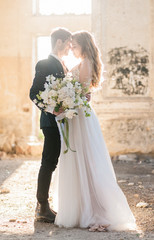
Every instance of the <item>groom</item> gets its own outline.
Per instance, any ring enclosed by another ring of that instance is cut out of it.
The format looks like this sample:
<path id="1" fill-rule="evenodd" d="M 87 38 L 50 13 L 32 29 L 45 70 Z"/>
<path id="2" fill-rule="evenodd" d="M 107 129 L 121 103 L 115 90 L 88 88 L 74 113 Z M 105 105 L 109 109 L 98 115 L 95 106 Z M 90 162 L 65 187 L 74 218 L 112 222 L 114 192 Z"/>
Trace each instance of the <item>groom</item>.
<path id="1" fill-rule="evenodd" d="M 50 222 L 54 222 L 56 214 L 52 209 L 50 209 L 48 200 L 49 194 L 49 190 L 52 174 L 55 169 L 57 165 L 60 153 L 60 149 L 61 145 L 60 136 L 57 124 L 55 118 L 56 115 L 60 114 L 62 110 L 61 109 L 58 113 L 54 111 L 49 112 L 45 112 L 38 106 L 41 110 L 40 127 L 42 129 L 44 136 L 44 145 L 42 155 L 42 159 L 40 168 L 38 176 L 37 195 L 37 200 L 38 200 L 36 209 L 35 216 L 36 221 Z M 36 96 L 39 92 L 44 90 L 44 84 L 48 75 L 52 75 L 56 77 L 63 77 L 67 70 L 61 59 L 64 56 L 68 54 L 70 48 L 71 40 L 71 34 L 67 29 L 60 28 L 53 31 L 51 35 L 52 54 L 49 55 L 48 59 L 42 60 L 37 63 L 35 70 L 36 70 L 35 75 L 32 86 L 30 90 L 30 99 L 35 102 L 36 106 L 35 98 L 38 100 Z"/>

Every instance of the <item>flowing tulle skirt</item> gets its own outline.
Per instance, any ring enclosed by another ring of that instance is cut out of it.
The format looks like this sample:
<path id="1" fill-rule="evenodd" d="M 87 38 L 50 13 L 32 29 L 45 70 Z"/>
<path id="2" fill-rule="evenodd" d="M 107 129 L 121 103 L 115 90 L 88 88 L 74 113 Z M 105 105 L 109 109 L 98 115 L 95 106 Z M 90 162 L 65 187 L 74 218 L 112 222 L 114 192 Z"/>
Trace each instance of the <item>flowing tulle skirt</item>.
<path id="1" fill-rule="evenodd" d="M 55 173 L 55 177 L 52 189 L 53 195 L 53 206 L 57 213 L 55 224 L 61 227 L 77 227 L 86 228 L 90 226 L 99 224 L 104 225 L 109 225 L 108 230 L 120 230 L 135 229 L 135 219 L 130 209 L 125 196 L 117 183 L 116 178 L 109 154 L 104 140 L 98 120 L 93 110 L 90 117 L 85 117 L 83 110 L 82 109 L 78 111 L 78 115 L 71 120 L 69 120 L 69 135 L 70 145 L 73 150 L 76 150 L 76 152 L 69 151 L 65 154 L 63 153 L 66 148 L 65 144 L 62 140 L 62 148 L 59 163 Z"/>

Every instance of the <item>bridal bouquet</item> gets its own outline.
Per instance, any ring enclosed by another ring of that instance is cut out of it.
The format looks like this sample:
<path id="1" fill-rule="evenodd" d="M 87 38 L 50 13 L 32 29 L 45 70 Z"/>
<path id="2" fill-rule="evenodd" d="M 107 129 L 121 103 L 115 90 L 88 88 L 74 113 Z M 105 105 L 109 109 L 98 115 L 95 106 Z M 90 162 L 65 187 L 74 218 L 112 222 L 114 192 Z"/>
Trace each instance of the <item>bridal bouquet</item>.
<path id="1" fill-rule="evenodd" d="M 86 95 L 88 89 L 83 87 L 82 84 L 75 79 L 70 75 L 67 75 L 63 78 L 56 78 L 52 75 L 50 75 L 46 77 L 46 81 L 44 85 L 44 91 L 40 91 L 37 95 L 37 101 L 36 99 L 34 100 L 36 104 L 46 112 L 51 112 L 51 110 L 53 110 L 57 112 L 62 108 L 63 109 L 63 113 L 56 117 L 59 119 L 61 131 L 67 148 L 65 152 L 66 153 L 69 149 L 73 151 L 75 151 L 70 148 L 69 139 L 69 128 L 68 119 L 71 119 L 78 114 L 77 108 L 81 108 L 84 110 L 85 114 L 86 117 L 90 116 L 90 111 L 91 109 L 89 104 L 85 96 L 85 93 Z M 66 127 L 66 132 L 64 132 L 63 126 L 63 122 Z"/>

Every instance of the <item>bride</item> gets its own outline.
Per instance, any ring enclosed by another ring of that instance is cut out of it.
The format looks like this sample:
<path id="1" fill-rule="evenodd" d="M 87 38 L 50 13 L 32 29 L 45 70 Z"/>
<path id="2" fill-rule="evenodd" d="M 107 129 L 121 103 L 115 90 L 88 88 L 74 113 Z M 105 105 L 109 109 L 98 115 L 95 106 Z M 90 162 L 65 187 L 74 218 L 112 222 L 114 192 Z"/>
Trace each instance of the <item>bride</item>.
<path id="1" fill-rule="evenodd" d="M 69 138 L 71 148 L 76 150 L 76 152 L 68 151 L 68 153 L 64 155 L 65 145 L 63 141 L 61 152 L 60 159 L 55 178 L 55 182 L 53 188 L 54 199 L 53 206 L 57 213 L 55 221 L 55 224 L 61 227 L 75 227 L 88 228 L 92 231 L 121 230 L 136 229 L 135 219 L 130 209 L 125 196 L 117 183 L 116 178 L 109 154 L 103 137 L 99 123 L 94 111 L 92 109 L 90 117 L 85 117 L 84 110 L 80 109 L 78 111 L 78 115 L 69 121 Z M 75 67 L 72 71 L 73 76 L 85 86 L 89 88 L 89 92 L 92 88 L 96 88 L 99 84 L 101 76 L 101 69 L 102 67 L 99 52 L 93 38 L 90 33 L 83 31 L 72 34 L 72 50 L 75 57 L 82 59 L 81 63 Z"/>

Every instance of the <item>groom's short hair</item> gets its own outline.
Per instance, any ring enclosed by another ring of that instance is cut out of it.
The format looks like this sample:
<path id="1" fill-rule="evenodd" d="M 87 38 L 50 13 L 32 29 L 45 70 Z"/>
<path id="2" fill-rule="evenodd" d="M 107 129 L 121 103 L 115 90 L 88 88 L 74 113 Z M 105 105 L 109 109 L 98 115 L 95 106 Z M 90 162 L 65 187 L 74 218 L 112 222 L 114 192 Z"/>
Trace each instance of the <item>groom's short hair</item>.
<path id="1" fill-rule="evenodd" d="M 71 32 L 70 33 L 67 29 L 63 28 L 57 28 L 53 30 L 51 34 L 51 42 L 52 48 L 54 48 L 58 39 L 61 39 L 63 42 L 70 38 L 71 38 L 72 35 Z"/>

